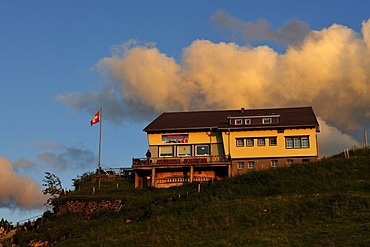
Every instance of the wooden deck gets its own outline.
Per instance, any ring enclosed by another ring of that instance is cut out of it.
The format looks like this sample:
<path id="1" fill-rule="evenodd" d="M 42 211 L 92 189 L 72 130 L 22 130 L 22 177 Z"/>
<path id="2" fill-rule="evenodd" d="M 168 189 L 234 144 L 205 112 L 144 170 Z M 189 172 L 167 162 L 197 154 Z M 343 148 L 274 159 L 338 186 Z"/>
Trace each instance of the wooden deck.
<path id="1" fill-rule="evenodd" d="M 170 166 L 177 165 L 182 166 L 198 164 L 224 164 L 228 162 L 230 162 L 230 160 L 229 156 L 223 155 L 213 155 L 211 156 L 195 156 L 173 157 L 155 157 L 150 159 L 144 158 L 133 158 L 132 161 L 132 166 L 133 168 L 143 166 L 164 166 L 168 165 Z"/>

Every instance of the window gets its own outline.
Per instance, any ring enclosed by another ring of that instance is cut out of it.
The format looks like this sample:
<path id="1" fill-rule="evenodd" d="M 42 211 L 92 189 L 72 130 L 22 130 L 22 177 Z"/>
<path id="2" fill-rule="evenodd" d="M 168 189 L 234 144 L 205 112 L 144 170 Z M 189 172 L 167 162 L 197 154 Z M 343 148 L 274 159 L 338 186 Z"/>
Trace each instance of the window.
<path id="1" fill-rule="evenodd" d="M 290 166 L 294 164 L 294 163 L 293 159 L 288 159 L 286 163 L 287 163 L 288 166 Z"/>
<path id="2" fill-rule="evenodd" d="M 308 159 L 302 159 L 302 163 L 307 163 L 311 160 Z"/>
<path id="3" fill-rule="evenodd" d="M 243 147 L 244 145 L 244 139 L 236 139 L 236 146 L 239 147 Z"/>
<path id="4" fill-rule="evenodd" d="M 294 148 L 300 148 L 301 146 L 301 139 L 299 138 L 294 138 Z"/>
<path id="5" fill-rule="evenodd" d="M 250 147 L 254 146 L 254 139 L 252 138 L 247 138 L 246 140 L 246 144 L 249 148 Z"/>
<path id="6" fill-rule="evenodd" d="M 178 146 L 177 149 L 177 156 L 191 156 L 191 146 L 189 145 L 180 145 L 182 146 Z"/>
<path id="7" fill-rule="evenodd" d="M 207 145 L 198 145 L 194 148 L 196 149 L 196 155 L 198 156 L 207 155 L 211 154 L 209 152 L 209 146 Z"/>
<path id="8" fill-rule="evenodd" d="M 278 167 L 278 160 L 271 160 L 271 167 L 275 167 L 274 168 Z"/>
<path id="9" fill-rule="evenodd" d="M 277 144 L 277 138 L 275 137 L 271 137 L 273 138 L 269 138 L 269 145 L 272 146 L 276 146 Z"/>
<path id="10" fill-rule="evenodd" d="M 244 169 L 244 162 L 238 162 L 237 165 L 237 169 Z"/>
<path id="11" fill-rule="evenodd" d="M 286 138 L 286 148 L 293 148 L 293 139 L 291 138 Z"/>
<path id="12" fill-rule="evenodd" d="M 250 125 L 251 123 L 251 119 L 245 119 L 245 123 L 246 125 Z"/>
<path id="13" fill-rule="evenodd" d="M 248 161 L 248 169 L 254 169 L 255 167 L 255 162 L 253 161 Z"/>
<path id="14" fill-rule="evenodd" d="M 159 149 L 159 151 L 160 157 L 173 156 L 173 146 L 161 146 Z"/>
<path id="15" fill-rule="evenodd" d="M 270 118 L 263 118 L 262 121 L 263 124 L 271 124 L 272 123 L 272 119 Z"/>
<path id="16" fill-rule="evenodd" d="M 301 144 L 302 148 L 308 148 L 309 146 L 309 142 L 308 137 L 302 137 L 301 140 Z"/>
<path id="17" fill-rule="evenodd" d="M 265 146 L 265 139 L 263 138 L 259 138 L 258 141 L 258 146 Z"/>
<path id="18" fill-rule="evenodd" d="M 236 119 L 235 121 L 235 125 L 242 125 L 242 121 L 243 123 L 242 119 Z"/>
<path id="19" fill-rule="evenodd" d="M 309 138 L 307 137 L 286 137 L 286 148 L 309 148 Z"/>

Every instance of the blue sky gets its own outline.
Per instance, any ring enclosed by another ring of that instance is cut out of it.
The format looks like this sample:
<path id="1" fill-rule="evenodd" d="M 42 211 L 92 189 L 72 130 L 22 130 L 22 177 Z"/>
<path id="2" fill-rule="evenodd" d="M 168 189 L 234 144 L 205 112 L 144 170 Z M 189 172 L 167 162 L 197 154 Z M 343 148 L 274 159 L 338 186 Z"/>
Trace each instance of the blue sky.
<path id="1" fill-rule="evenodd" d="M 366 0 L 346 1 L 173 1 L 43 1 L 0 1 L 0 85 L 0 100 L 2 107 L 0 148 L 0 165 L 7 168 L 7 172 L 0 171 L 0 180 L 7 181 L 0 189 L 0 216 L 15 222 L 42 213 L 43 209 L 36 209 L 39 202 L 22 201 L 27 185 L 33 188 L 29 194 L 36 193 L 46 170 L 60 176 L 64 187 L 71 188 L 72 179 L 86 171 L 94 171 L 97 163 L 99 126 L 90 127 L 89 122 L 99 107 L 103 106 L 103 132 L 102 167 L 130 167 L 132 157 L 143 157 L 147 148 L 147 141 L 143 128 L 162 111 L 271 107 L 313 105 L 322 125 L 320 136 L 324 156 L 337 153 L 352 145 L 360 145 L 363 132 L 369 129 L 370 113 L 365 95 L 370 92 L 370 78 L 367 40 L 362 30 L 370 30 L 363 25 L 369 18 L 370 2 Z M 253 97 L 244 93 L 227 100 L 224 96 L 241 89 L 253 93 Z M 262 89 L 274 81 L 268 88 L 274 89 L 281 100 L 265 100 L 275 94 Z M 341 75 L 342 68 L 349 68 L 345 75 Z M 222 82 L 234 77 L 226 86 Z M 249 75 L 239 82 L 240 75 Z"/>

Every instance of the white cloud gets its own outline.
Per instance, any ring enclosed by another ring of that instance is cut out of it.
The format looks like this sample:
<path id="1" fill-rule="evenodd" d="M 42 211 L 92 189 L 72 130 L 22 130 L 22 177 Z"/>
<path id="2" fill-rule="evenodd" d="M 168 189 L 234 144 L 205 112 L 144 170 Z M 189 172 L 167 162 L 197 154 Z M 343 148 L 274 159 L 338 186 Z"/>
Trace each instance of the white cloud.
<path id="1" fill-rule="evenodd" d="M 36 160 L 42 164 L 45 168 L 52 169 L 58 171 L 63 171 L 73 169 L 85 169 L 90 167 L 96 164 L 96 157 L 92 151 L 84 149 L 77 147 L 65 147 L 60 145 L 57 150 L 53 150 L 53 152 L 44 152 L 37 156 Z"/>
<path id="2" fill-rule="evenodd" d="M 349 135 L 343 133 L 336 128 L 329 125 L 323 120 L 320 118 L 318 118 L 320 126 L 320 132 L 318 135 L 318 139 L 320 150 L 321 156 L 329 156 L 343 152 L 347 148 L 351 148 L 355 146 L 357 147 L 361 147 L 361 144 L 355 139 Z"/>
<path id="3" fill-rule="evenodd" d="M 102 59 L 97 66 L 106 84 L 102 91 L 84 93 L 74 92 L 58 95 L 58 99 L 73 107 L 88 110 L 91 114 L 91 105 L 96 111 L 98 104 L 109 110 L 105 115 L 106 119 L 117 123 L 124 120 L 141 119 L 152 120 L 154 116 L 165 111 L 176 111 L 220 109 L 258 108 L 275 107 L 312 106 L 318 116 L 329 125 L 348 135 L 355 136 L 366 129 L 370 120 L 370 45 L 369 41 L 370 21 L 364 21 L 362 25 L 362 33 L 358 33 L 346 26 L 335 24 L 322 30 L 309 30 L 300 36 L 299 45 L 292 45 L 289 41 L 285 53 L 279 53 L 267 46 L 244 46 L 224 42 L 216 43 L 206 40 L 196 40 L 183 50 L 183 54 L 180 63 L 164 54 L 151 44 L 141 45 L 131 41 L 120 50 L 116 49 L 114 55 Z M 229 20 L 227 27 L 234 25 L 248 28 L 237 29 L 245 36 L 256 29 L 270 30 L 261 24 L 248 25 L 237 20 Z M 288 36 L 295 32 L 297 25 L 285 25 L 275 33 L 263 36 L 274 40 L 279 33 L 283 36 Z"/>
<path id="4" fill-rule="evenodd" d="M 15 207 L 23 209 L 33 209 L 42 207 L 46 201 L 46 196 L 42 192 L 40 185 L 38 184 L 31 178 L 19 175 L 13 169 L 13 167 L 9 160 L 3 157 L 0 157 L 0 207 Z"/>

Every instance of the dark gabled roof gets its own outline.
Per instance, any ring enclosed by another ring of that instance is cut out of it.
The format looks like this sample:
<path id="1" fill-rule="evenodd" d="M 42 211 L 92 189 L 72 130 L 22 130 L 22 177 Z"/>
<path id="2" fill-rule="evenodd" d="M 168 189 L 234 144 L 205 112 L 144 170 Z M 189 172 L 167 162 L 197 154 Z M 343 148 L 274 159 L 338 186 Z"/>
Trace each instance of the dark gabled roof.
<path id="1" fill-rule="evenodd" d="M 296 107 L 292 108 L 257 109 L 222 110 L 206 111 L 178 112 L 166 112 L 160 115 L 145 128 L 144 131 L 149 132 L 167 132 L 193 130 L 216 129 L 254 129 L 259 128 L 268 129 L 273 128 L 314 127 L 318 128 L 319 125 L 313 110 L 312 107 Z M 240 126 L 230 125 L 228 119 L 230 117 L 243 117 L 274 116 L 276 115 L 280 115 L 279 119 L 279 123 L 269 124 L 259 124 Z"/>

